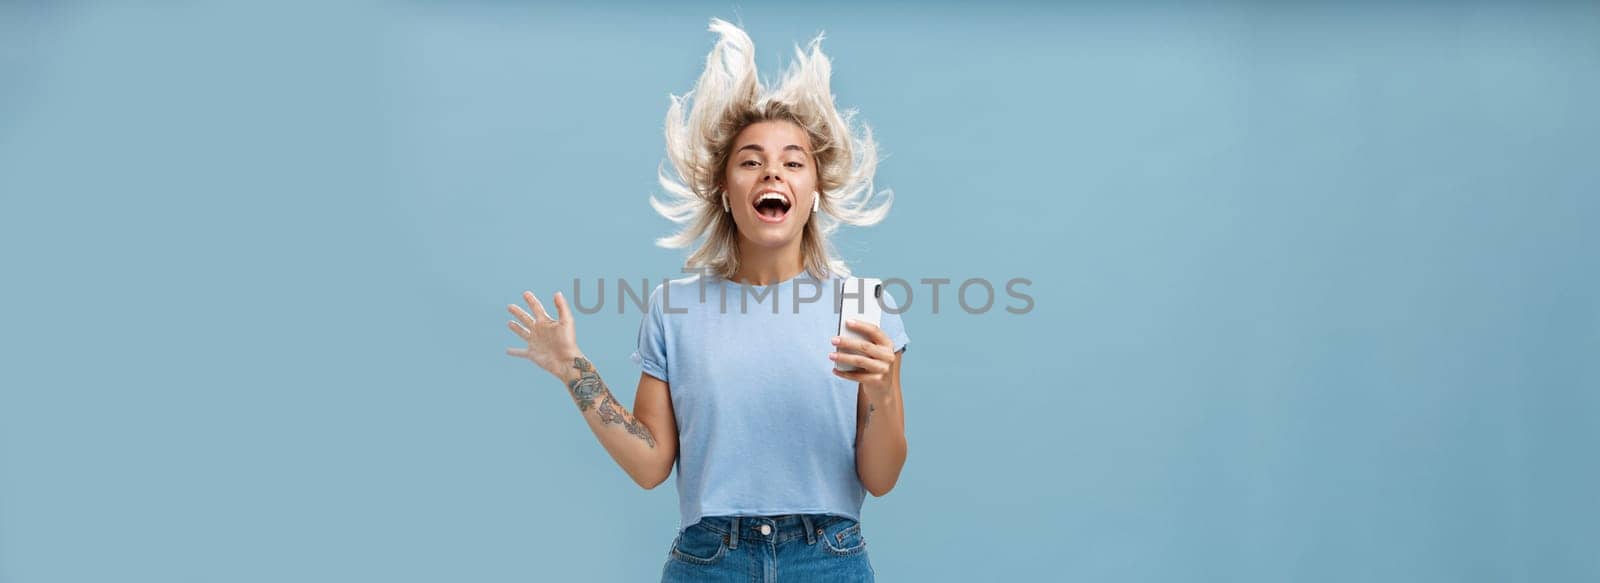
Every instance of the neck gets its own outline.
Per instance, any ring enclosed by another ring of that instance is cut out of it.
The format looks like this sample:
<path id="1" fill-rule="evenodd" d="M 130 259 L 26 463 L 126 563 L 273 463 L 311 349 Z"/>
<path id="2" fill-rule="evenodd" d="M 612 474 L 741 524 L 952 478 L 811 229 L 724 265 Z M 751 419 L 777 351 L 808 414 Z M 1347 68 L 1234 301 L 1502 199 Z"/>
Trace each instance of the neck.
<path id="1" fill-rule="evenodd" d="M 739 268 L 732 277 L 733 281 L 750 285 L 770 285 L 798 276 L 804 269 L 800 242 L 804 235 L 781 247 L 777 248 L 766 248 L 756 247 L 740 239 Z"/>

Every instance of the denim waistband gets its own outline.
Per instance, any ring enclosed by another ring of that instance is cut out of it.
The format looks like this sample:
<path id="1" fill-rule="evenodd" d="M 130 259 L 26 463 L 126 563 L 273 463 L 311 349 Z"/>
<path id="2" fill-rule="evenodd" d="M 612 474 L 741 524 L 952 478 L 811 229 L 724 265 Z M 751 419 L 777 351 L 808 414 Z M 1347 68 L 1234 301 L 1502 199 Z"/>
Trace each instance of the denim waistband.
<path id="1" fill-rule="evenodd" d="M 819 531 L 837 522 L 851 519 L 842 516 L 821 514 L 790 514 L 770 516 L 704 516 L 696 525 L 726 536 L 736 532 L 738 536 L 727 536 L 730 548 L 736 548 L 739 540 L 761 543 L 771 542 L 778 543 L 804 537 L 808 545 L 814 543 Z"/>

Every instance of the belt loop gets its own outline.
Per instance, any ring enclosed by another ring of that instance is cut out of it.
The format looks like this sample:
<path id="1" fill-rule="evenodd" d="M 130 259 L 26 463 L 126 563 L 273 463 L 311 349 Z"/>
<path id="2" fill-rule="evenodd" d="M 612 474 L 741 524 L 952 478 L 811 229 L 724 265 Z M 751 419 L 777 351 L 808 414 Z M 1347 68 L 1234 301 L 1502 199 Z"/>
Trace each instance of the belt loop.
<path id="1" fill-rule="evenodd" d="M 740 517 L 735 515 L 731 520 L 731 526 L 729 535 L 729 550 L 737 549 L 739 537 L 741 536 Z"/>
<path id="2" fill-rule="evenodd" d="M 800 516 L 805 534 L 806 543 L 810 545 L 815 543 L 815 533 L 813 529 L 813 523 L 809 514 L 800 514 Z"/>

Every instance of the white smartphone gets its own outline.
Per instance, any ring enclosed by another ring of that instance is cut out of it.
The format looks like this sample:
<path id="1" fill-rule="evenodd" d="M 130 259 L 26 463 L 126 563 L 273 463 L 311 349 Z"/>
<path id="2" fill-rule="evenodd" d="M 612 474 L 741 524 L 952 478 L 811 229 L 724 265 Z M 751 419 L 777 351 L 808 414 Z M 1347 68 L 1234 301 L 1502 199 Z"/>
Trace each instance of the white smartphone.
<path id="1" fill-rule="evenodd" d="M 847 278 L 843 284 L 843 293 L 839 295 L 839 309 L 838 336 L 866 340 L 863 335 L 852 329 L 847 328 L 845 321 L 850 320 L 862 321 L 881 327 L 882 304 L 880 304 L 883 285 L 880 280 L 872 278 Z M 855 371 L 858 367 L 842 363 L 836 363 L 836 369 L 845 372 Z M 859 354 L 854 351 L 839 349 L 840 353 Z"/>

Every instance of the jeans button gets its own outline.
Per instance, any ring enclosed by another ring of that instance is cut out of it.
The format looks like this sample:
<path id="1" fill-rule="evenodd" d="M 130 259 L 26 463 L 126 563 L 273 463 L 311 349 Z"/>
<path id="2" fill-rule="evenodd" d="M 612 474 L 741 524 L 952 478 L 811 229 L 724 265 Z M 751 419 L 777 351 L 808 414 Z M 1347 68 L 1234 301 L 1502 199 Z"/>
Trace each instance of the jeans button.
<path id="1" fill-rule="evenodd" d="M 759 529 L 763 536 L 770 535 L 771 533 L 771 529 L 770 525 L 762 524 Z"/>

